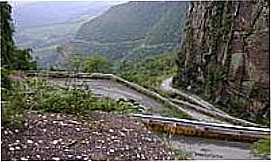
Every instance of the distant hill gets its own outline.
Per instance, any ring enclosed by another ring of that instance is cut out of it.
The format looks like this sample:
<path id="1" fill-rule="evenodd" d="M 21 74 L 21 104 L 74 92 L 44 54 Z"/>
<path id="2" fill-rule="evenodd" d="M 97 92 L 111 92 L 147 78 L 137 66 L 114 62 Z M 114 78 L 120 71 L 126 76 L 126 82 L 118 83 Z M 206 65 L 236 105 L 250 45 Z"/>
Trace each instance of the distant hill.
<path id="1" fill-rule="evenodd" d="M 81 24 L 88 21 L 98 15 L 102 13 L 108 9 L 112 6 L 121 3 L 119 2 L 111 2 L 89 1 L 51 1 L 31 2 L 33 1 L 25 2 L 15 1 L 11 2 L 13 9 L 12 17 L 13 17 L 15 24 L 15 41 L 17 46 L 24 48 L 29 48 L 33 49 L 32 55 L 36 58 L 39 65 L 43 67 L 50 67 L 51 65 L 60 64 L 62 56 L 57 53 L 56 47 L 68 42 L 73 38 Z"/>
<path id="2" fill-rule="evenodd" d="M 18 1 L 12 2 L 13 10 L 13 17 L 15 20 L 15 25 L 21 29 L 24 28 L 42 26 L 50 24 L 56 24 L 63 23 L 67 21 L 71 21 L 80 17 L 84 15 L 96 16 L 111 7 L 111 3 L 100 2 L 86 1 L 51 1 L 31 2 L 25 3 Z"/>
<path id="3" fill-rule="evenodd" d="M 182 25 L 184 22 L 186 2 L 172 2 L 158 1 L 156 2 L 130 2 L 114 6 L 101 15 L 81 25 L 74 39 L 70 44 L 73 48 L 72 53 L 79 53 L 86 54 L 99 53 L 104 55 L 111 59 L 131 59 L 141 57 L 152 54 L 160 54 L 175 49 L 181 34 L 182 29 Z"/>

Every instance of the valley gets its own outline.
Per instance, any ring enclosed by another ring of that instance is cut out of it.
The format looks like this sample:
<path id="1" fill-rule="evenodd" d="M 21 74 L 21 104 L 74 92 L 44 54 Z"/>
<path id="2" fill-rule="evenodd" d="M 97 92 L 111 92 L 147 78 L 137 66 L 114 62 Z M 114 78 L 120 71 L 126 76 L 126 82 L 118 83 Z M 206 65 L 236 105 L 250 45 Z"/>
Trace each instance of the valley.
<path id="1" fill-rule="evenodd" d="M 14 35 L 16 44 L 22 48 L 32 48 L 32 56 L 37 60 L 38 64 L 41 68 L 49 68 L 62 62 L 64 56 L 58 52 L 58 48 L 71 41 L 75 36 L 78 30 L 82 24 L 89 21 L 100 14 L 107 10 L 110 6 L 120 3 L 118 2 L 90 2 L 83 1 L 79 2 L 73 2 L 69 3 L 61 2 L 49 2 L 29 3 L 23 4 L 25 3 L 16 2 L 13 4 L 14 8 L 13 16 L 15 20 L 16 31 Z"/>

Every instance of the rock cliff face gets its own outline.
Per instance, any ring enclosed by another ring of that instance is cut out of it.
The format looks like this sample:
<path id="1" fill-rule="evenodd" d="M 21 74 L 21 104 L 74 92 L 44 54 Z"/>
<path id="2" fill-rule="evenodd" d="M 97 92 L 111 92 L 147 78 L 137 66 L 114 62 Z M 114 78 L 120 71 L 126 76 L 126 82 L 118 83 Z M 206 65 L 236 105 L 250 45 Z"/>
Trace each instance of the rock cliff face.
<path id="1" fill-rule="evenodd" d="M 269 38 L 270 32 L 269 28 L 270 20 L 270 14 L 269 1 L 265 0 L 257 1 L 228 1 L 220 2 L 216 1 L 202 2 L 191 2 L 187 15 L 187 21 L 185 26 L 182 44 L 178 56 L 177 63 L 179 68 L 178 73 L 174 79 L 174 86 L 184 88 L 191 87 L 192 92 L 196 93 L 221 106 L 227 111 L 244 118 L 259 122 L 264 122 L 269 121 L 269 112 L 270 106 L 269 102 L 270 74 L 269 66 L 270 62 L 269 45 Z"/>

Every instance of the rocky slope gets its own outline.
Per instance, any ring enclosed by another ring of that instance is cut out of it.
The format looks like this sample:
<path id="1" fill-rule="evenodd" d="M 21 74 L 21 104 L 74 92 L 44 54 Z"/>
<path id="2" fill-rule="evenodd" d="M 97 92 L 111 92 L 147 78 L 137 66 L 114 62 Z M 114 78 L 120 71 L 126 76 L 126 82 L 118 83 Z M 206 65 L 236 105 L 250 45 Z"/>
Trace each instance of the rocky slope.
<path id="1" fill-rule="evenodd" d="M 270 13 L 269 2 L 264 0 L 258 1 L 234 1 L 218 2 L 214 1 L 206 2 L 191 2 L 187 13 L 187 17 L 181 49 L 178 55 L 177 63 L 178 65 L 178 73 L 173 80 L 176 87 L 181 86 L 190 90 L 223 107 L 225 110 L 238 116 L 253 121 L 265 123 L 269 121 L 270 112 L 269 95 L 269 77 L 270 73 L 269 68 L 270 63 L 269 46 L 269 36 L 270 32 L 269 27 L 270 20 L 269 13 Z"/>

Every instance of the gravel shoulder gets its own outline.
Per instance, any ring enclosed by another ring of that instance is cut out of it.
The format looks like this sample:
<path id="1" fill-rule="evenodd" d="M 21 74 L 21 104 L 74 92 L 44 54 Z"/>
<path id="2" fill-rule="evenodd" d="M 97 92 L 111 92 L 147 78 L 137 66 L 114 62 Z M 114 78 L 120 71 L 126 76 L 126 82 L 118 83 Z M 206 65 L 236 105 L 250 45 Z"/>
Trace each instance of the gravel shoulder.
<path id="1" fill-rule="evenodd" d="M 160 138 L 149 131 L 146 128 L 141 122 L 123 115 L 113 113 L 97 112 L 93 112 L 87 116 L 80 116 L 56 113 L 27 112 L 25 115 L 25 120 L 23 128 L 18 129 L 1 126 L 1 152 L 2 160 L 78 160 L 76 161 L 85 160 L 173 160 L 175 156 L 172 150 L 164 144 Z"/>

